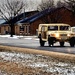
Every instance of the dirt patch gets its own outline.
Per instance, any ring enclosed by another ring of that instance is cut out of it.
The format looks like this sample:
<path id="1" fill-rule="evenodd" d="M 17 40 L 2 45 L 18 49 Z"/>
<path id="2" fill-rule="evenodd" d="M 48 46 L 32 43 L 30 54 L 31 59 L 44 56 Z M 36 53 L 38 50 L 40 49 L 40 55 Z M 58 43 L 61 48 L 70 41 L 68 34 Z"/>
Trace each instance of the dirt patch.
<path id="1" fill-rule="evenodd" d="M 37 68 L 33 68 L 26 66 L 20 66 L 20 64 L 18 64 L 10 62 L 0 62 L 0 70 L 4 71 L 7 75 L 12 75 L 10 74 L 17 75 L 30 75 L 41 74 L 41 75 L 46 73 L 41 70 L 42 69 Z M 51 73 L 50 72 L 45 74 L 48 75 L 49 74 L 50 75 Z"/>
<path id="2" fill-rule="evenodd" d="M 42 49 L 42 51 L 33 49 L 21 48 L 14 47 L 4 46 L 0 46 L 0 74 L 3 75 L 69 75 L 67 74 L 71 75 L 74 75 L 75 73 L 75 55 L 69 54 L 60 53 L 56 52 L 43 51 Z"/>
<path id="3" fill-rule="evenodd" d="M 39 50 L 34 49 L 22 48 L 15 47 L 5 46 L 0 45 L 0 51 L 7 51 L 5 50 L 10 51 L 15 52 L 13 51 L 17 52 L 18 51 L 19 52 L 28 53 L 32 54 L 30 53 L 35 54 L 40 54 L 49 56 L 62 61 L 69 61 L 75 63 L 75 55 L 73 54 L 69 54 L 56 52 L 49 51 Z"/>

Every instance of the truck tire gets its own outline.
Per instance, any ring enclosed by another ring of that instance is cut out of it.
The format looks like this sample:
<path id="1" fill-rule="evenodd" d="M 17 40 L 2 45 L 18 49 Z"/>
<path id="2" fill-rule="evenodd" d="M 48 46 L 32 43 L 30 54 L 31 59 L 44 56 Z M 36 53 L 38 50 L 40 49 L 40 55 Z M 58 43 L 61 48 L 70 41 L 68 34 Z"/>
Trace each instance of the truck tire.
<path id="1" fill-rule="evenodd" d="M 74 47 L 74 43 L 72 42 L 70 42 L 70 46 L 73 47 Z"/>
<path id="2" fill-rule="evenodd" d="M 75 43 L 75 38 L 73 38 L 75 37 L 71 38 L 69 42 L 71 47 L 74 47 Z"/>
<path id="3" fill-rule="evenodd" d="M 40 46 L 44 46 L 45 42 L 40 38 L 39 40 L 40 44 Z"/>
<path id="4" fill-rule="evenodd" d="M 48 38 L 48 42 L 50 48 L 51 44 L 53 47 L 53 39 L 52 38 Z"/>
<path id="5" fill-rule="evenodd" d="M 64 46 L 64 42 L 60 42 L 60 46 L 63 47 Z"/>

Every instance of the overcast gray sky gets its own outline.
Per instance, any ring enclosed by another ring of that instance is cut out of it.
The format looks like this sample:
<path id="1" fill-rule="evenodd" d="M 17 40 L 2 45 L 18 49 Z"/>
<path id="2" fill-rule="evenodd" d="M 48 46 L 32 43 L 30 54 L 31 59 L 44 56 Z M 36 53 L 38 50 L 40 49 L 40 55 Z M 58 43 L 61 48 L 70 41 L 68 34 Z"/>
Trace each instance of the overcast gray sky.
<path id="1" fill-rule="evenodd" d="M 43 1 L 41 0 L 24 0 L 22 1 L 26 2 L 28 6 L 26 10 L 28 11 L 31 10 L 36 10 L 38 5 Z M 0 0 L 0 3 L 7 1 L 5 0 Z M 55 2 L 55 3 L 59 0 L 54 0 Z M 45 1 L 47 0 L 42 0 Z M 13 0 L 11 0 L 11 1 L 12 1 Z"/>
<path id="2" fill-rule="evenodd" d="M 35 9 L 36 10 L 38 5 L 42 2 L 42 0 L 24 0 L 24 2 L 27 2 L 28 6 L 28 10 L 34 10 Z M 54 0 L 56 4 L 56 2 L 59 0 Z M 43 1 L 47 1 L 48 0 L 43 0 Z"/>
<path id="3" fill-rule="evenodd" d="M 30 11 L 37 10 L 38 5 L 42 2 L 42 0 L 23 0 L 25 3 L 26 1 L 27 7 L 26 9 L 25 7 L 25 11 Z M 3 1 L 5 4 L 6 0 L 0 0 L 0 5 Z M 8 16 L 8 13 L 4 12 L 6 13 L 4 14 Z M 56 4 L 56 2 L 59 0 L 54 0 Z M 43 0 L 43 1 L 47 1 L 48 0 Z M 9 0 L 11 1 L 13 0 Z M 24 13 L 24 10 L 23 11 Z M 22 0 L 21 0 L 21 1 L 22 1 Z"/>

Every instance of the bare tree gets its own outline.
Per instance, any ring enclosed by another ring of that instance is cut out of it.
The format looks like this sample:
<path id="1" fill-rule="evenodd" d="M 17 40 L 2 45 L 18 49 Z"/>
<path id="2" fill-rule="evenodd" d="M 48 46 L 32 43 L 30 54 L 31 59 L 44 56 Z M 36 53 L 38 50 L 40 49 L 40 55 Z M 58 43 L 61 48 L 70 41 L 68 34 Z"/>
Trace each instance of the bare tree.
<path id="1" fill-rule="evenodd" d="M 68 8 L 72 10 L 73 11 L 73 15 L 75 15 L 75 0 L 64 0 Z"/>
<path id="2" fill-rule="evenodd" d="M 66 6 L 65 2 L 63 2 L 59 0 L 58 2 L 57 0 L 57 7 L 61 7 Z"/>
<path id="3" fill-rule="evenodd" d="M 25 7 L 25 3 L 21 0 L 5 0 L 6 2 L 0 4 L 0 15 L 5 21 L 9 22 L 9 23 L 11 30 L 11 37 L 13 37 L 13 33 L 14 34 L 13 32 L 14 28 L 14 23 L 12 21 L 13 17 L 16 17 L 19 13 L 20 15 Z"/>
<path id="4" fill-rule="evenodd" d="M 57 2 L 57 7 L 55 6 L 54 0 L 42 0 L 42 3 L 40 4 L 39 8 L 41 11 L 46 9 L 50 10 L 48 11 L 50 13 L 48 14 L 43 17 L 42 20 L 44 23 L 58 23 L 58 22 L 63 22 L 62 18 L 63 18 L 63 15 L 60 14 L 61 12 L 60 11 L 57 11 L 56 9 L 61 8 L 62 6 L 66 5 L 62 2 L 60 1 Z M 56 10 L 56 14 L 53 13 L 53 11 L 55 11 Z M 65 14 L 65 11 L 62 12 Z M 50 11 L 50 12 L 49 11 Z"/>
<path id="5" fill-rule="evenodd" d="M 50 10 L 51 9 L 55 8 L 54 1 L 55 0 L 42 0 L 42 3 L 39 5 L 38 10 L 41 11 L 48 9 Z M 51 16 L 44 15 L 44 19 L 43 17 L 42 20 L 44 23 L 50 23 L 49 19 L 50 17 Z"/>
<path id="6" fill-rule="evenodd" d="M 54 4 L 54 0 L 42 0 L 42 3 L 39 5 L 38 10 L 40 11 L 44 10 L 48 8 L 52 8 L 55 7 Z"/>

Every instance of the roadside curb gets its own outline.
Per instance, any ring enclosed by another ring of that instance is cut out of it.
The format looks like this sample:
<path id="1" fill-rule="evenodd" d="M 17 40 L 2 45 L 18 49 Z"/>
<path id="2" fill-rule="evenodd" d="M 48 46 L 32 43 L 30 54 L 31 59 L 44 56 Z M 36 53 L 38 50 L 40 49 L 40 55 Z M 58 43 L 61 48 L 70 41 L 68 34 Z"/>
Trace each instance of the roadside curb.
<path id="1" fill-rule="evenodd" d="M 47 51 L 34 49 L 25 48 L 13 47 L 0 45 L 0 51 L 8 51 L 17 52 L 21 52 L 31 54 L 40 54 L 53 57 L 53 58 L 63 61 L 69 61 L 73 63 L 75 63 L 75 55 L 73 54 L 60 53 L 58 52 Z"/>

